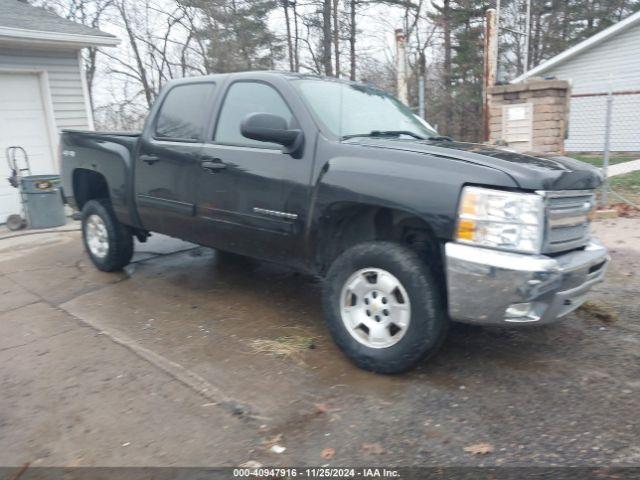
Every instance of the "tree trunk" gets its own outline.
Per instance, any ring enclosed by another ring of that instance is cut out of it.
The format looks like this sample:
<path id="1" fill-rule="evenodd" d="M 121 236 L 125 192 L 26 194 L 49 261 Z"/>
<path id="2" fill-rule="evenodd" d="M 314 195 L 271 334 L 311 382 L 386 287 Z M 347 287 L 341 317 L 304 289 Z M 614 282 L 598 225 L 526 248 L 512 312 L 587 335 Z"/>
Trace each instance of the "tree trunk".
<path id="1" fill-rule="evenodd" d="M 339 78 L 341 70 L 340 67 L 340 63 L 339 36 L 340 32 L 339 23 L 339 0 L 333 0 L 333 41 L 335 61 L 335 76 Z"/>
<path id="2" fill-rule="evenodd" d="M 332 53 L 331 54 L 332 44 L 332 40 L 331 29 L 332 31 L 331 20 L 332 0 L 323 0 L 323 24 L 322 26 L 323 30 L 322 45 L 323 49 L 322 56 L 322 62 L 325 75 L 329 76 L 333 76 Z"/>
<path id="3" fill-rule="evenodd" d="M 92 47 L 88 49 L 88 56 L 86 60 L 85 65 L 85 74 L 89 99 L 90 107 L 92 112 L 94 111 L 94 107 L 93 86 L 97 64 L 96 60 L 97 52 L 97 48 Z M 85 61 L 83 58 L 82 61 Z"/>
<path id="4" fill-rule="evenodd" d="M 283 4 L 284 12 L 285 16 L 286 28 L 287 41 L 290 71 L 295 71 L 293 46 L 292 42 L 290 22 L 289 9 L 289 0 L 282 0 Z"/>
<path id="5" fill-rule="evenodd" d="M 145 99 L 150 109 L 153 103 L 154 92 L 153 92 L 147 77 L 147 73 L 144 64 L 141 53 L 139 49 L 136 37 L 134 33 L 127 14 L 124 3 L 120 3 L 118 7 L 131 47 L 133 51 L 138 71 L 139 78 L 145 95 Z"/>
<path id="6" fill-rule="evenodd" d="M 294 61 L 295 71 L 299 72 L 300 65 L 299 52 L 299 31 L 298 22 L 297 5 L 296 0 L 292 0 L 293 11 L 294 23 L 294 36 L 295 34 L 294 43 Z"/>
<path id="7" fill-rule="evenodd" d="M 540 46 L 541 32 L 542 28 L 541 23 L 542 11 L 538 10 L 536 13 L 535 22 L 535 30 L 534 41 L 530 43 L 529 51 L 530 59 L 529 63 L 530 67 L 534 67 L 538 65 L 541 61 L 541 50 Z"/>
<path id="8" fill-rule="evenodd" d="M 356 7 L 357 5 L 356 0 L 350 0 L 350 33 L 349 37 L 350 51 L 350 80 L 355 81 L 356 79 Z"/>
<path id="9" fill-rule="evenodd" d="M 443 132 L 446 135 L 451 134 L 452 114 L 453 107 L 452 102 L 451 88 L 452 72 L 452 55 L 451 32 L 451 15 L 450 0 L 444 0 L 442 13 L 444 23 L 443 27 L 444 41 L 444 63 L 443 80 L 445 91 L 445 102 L 446 100 L 445 110 Z"/>

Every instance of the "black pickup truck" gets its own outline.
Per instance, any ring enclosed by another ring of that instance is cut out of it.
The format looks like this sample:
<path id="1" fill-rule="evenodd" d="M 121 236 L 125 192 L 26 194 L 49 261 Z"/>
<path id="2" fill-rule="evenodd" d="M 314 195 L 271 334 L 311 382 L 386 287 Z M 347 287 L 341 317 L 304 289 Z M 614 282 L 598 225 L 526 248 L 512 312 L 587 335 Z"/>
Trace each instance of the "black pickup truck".
<path id="1" fill-rule="evenodd" d="M 296 74 L 269 72 L 246 72 L 171 81 L 160 94 L 141 133 L 121 133 L 65 131 L 61 139 L 61 163 L 65 200 L 81 211 L 84 245 L 95 266 L 104 271 L 120 270 L 132 259 L 134 237 L 143 242 L 154 231 L 225 251 L 282 263 L 324 279 L 323 302 L 327 324 L 337 344 L 362 368 L 388 373 L 404 371 L 439 349 L 451 320 L 487 325 L 521 326 L 549 323 L 579 307 L 589 289 L 603 278 L 608 256 L 604 247 L 589 234 L 589 220 L 601 176 L 597 169 L 571 158 L 532 156 L 478 144 L 462 143 L 443 137 L 393 97 L 368 85 Z"/>

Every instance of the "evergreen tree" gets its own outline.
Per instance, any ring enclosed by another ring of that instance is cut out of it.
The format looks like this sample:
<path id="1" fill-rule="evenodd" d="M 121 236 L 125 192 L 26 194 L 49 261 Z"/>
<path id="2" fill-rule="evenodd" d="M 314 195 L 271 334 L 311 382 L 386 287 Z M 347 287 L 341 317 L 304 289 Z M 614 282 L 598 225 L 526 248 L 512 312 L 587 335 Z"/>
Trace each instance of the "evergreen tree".
<path id="1" fill-rule="evenodd" d="M 274 0 L 183 0 L 182 4 L 198 8 L 203 14 L 205 20 L 203 29 L 196 33 L 208 42 L 208 57 L 207 61 L 209 72 L 230 72 L 248 70 L 273 69 L 276 61 L 282 58 L 284 53 L 283 42 L 269 28 L 267 22 L 269 13 L 279 6 Z"/>
<path id="2" fill-rule="evenodd" d="M 441 133 L 463 140 L 478 140 L 481 133 L 482 106 L 483 56 L 484 26 L 484 14 L 490 3 L 485 0 L 446 0 L 440 5 L 435 5 L 435 14 L 430 18 L 440 26 L 443 32 L 442 49 L 442 93 L 430 98 L 431 105 L 428 105 L 428 118 L 439 126 Z M 430 91 L 437 91 L 432 78 Z"/>

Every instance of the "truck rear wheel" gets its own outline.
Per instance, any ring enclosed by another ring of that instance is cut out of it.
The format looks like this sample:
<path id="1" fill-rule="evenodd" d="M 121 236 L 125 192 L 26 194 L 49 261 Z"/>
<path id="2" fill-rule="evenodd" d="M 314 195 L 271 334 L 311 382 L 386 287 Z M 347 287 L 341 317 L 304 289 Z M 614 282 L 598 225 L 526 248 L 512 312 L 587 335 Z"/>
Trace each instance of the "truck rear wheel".
<path id="1" fill-rule="evenodd" d="M 86 250 L 95 266 L 102 271 L 110 272 L 120 270 L 130 262 L 133 254 L 133 237 L 128 227 L 120 223 L 117 219 L 108 199 L 99 199 L 87 201 L 82 210 L 81 217 L 84 245 Z"/>
<path id="2" fill-rule="evenodd" d="M 327 324 L 336 343 L 356 364 L 362 368 L 380 373 L 399 373 L 412 368 L 419 362 L 437 351 L 445 338 L 448 322 L 441 300 L 437 283 L 424 261 L 410 248 L 394 242 L 369 242 L 357 245 L 346 251 L 335 260 L 330 268 L 324 284 L 323 302 Z"/>

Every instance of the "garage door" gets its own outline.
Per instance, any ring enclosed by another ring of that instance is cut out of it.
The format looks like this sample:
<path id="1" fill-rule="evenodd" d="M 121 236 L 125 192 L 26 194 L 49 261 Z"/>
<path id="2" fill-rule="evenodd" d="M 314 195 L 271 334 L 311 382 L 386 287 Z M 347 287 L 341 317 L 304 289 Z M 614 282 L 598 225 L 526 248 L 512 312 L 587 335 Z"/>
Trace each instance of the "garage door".
<path id="1" fill-rule="evenodd" d="M 21 73 L 17 74 L 0 72 L 0 176 L 0 223 L 4 223 L 7 216 L 13 213 L 20 213 L 21 209 L 18 192 L 8 184 L 6 178 L 10 175 L 5 152 L 6 148 L 11 145 L 18 145 L 23 147 L 28 153 L 33 173 L 38 174 L 52 173 L 57 170 L 52 155 L 47 119 L 45 112 L 40 83 L 40 76 L 36 74 L 29 74 Z"/>

